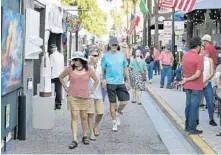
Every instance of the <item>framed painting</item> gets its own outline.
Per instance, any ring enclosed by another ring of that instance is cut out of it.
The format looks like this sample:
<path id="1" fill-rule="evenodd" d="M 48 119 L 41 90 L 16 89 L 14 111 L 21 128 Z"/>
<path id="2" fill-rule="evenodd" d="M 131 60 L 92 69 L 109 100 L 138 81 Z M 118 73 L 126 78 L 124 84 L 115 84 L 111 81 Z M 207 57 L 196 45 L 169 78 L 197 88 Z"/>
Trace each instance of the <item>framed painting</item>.
<path id="1" fill-rule="evenodd" d="M 24 30 L 23 19 L 23 15 L 22 15 L 11 10 L 3 7 L 2 8 L 1 35 L 2 40 L 1 41 L 1 94 L 2 96 L 17 89 L 21 87 L 22 83 L 23 58 L 24 50 Z"/>

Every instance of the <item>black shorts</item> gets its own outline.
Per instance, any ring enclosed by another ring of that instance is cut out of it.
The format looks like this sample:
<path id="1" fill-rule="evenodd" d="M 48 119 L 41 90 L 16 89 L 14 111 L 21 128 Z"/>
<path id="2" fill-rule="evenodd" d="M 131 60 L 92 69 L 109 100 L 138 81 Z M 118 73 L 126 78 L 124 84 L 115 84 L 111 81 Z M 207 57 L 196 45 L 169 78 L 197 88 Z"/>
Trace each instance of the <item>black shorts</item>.
<path id="1" fill-rule="evenodd" d="M 124 101 L 128 101 L 130 100 L 130 96 L 125 84 L 115 85 L 111 84 L 107 84 L 107 91 L 109 99 L 109 102 L 112 103 L 116 103 L 116 97 L 118 97 L 118 100 L 122 102 Z"/>

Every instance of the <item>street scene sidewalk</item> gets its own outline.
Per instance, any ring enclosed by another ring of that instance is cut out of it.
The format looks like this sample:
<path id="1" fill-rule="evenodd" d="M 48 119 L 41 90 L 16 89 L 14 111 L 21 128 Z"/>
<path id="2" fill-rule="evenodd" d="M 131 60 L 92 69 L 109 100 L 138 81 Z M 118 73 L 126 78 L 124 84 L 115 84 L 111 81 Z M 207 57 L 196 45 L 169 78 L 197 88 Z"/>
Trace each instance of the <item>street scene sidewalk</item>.
<path id="1" fill-rule="evenodd" d="M 148 92 L 159 102 L 166 103 L 167 105 L 162 108 L 175 120 L 175 124 L 181 124 L 182 128 L 184 126 L 185 118 L 185 112 L 184 114 L 185 106 L 185 94 L 184 92 L 179 90 L 173 89 L 160 88 L 160 76 L 154 76 L 154 80 L 153 80 L 152 84 L 148 84 Z M 221 154 L 221 138 L 216 136 L 216 134 L 220 132 L 221 128 L 219 124 L 219 118 L 217 118 L 217 114 L 215 112 L 214 116 L 214 120 L 217 122 L 218 126 L 214 127 L 209 125 L 209 120 L 208 111 L 206 108 L 204 111 L 200 110 L 200 114 L 199 118 L 200 120 L 198 128 L 203 130 L 203 134 L 199 135 L 201 139 L 206 143 L 204 144 L 208 144 L 207 151 L 211 148 L 213 150 L 218 154 Z M 198 137 L 192 137 L 194 136 L 190 137 L 197 143 Z M 181 118 L 177 118 L 177 116 L 179 117 Z M 204 149 L 206 148 L 202 148 L 200 149 Z M 203 146 L 200 144 L 199 144 L 199 145 Z"/>
<path id="2" fill-rule="evenodd" d="M 86 146 L 81 142 L 81 136 L 78 137 L 79 143 L 79 147 L 71 151 L 68 147 L 72 140 L 71 125 L 71 118 L 70 113 L 67 109 L 66 103 L 63 103 L 62 110 L 56 110 L 56 120 L 54 129 L 49 130 L 31 129 L 30 134 L 29 132 L 26 141 L 11 140 L 8 144 L 7 149 L 8 150 L 7 154 L 73 154 L 132 154 L 168 154 L 168 151 L 166 147 L 159 137 L 159 136 L 151 120 L 147 114 L 143 107 L 136 104 L 129 103 L 127 107 L 125 108 L 124 113 L 121 118 L 121 125 L 119 128 L 118 132 L 112 132 L 112 122 L 109 110 L 109 103 L 107 100 L 105 103 L 105 114 L 102 120 L 100 130 L 100 136 L 97 137 L 97 142 L 90 141 L 90 145 Z M 80 128 L 80 121 L 79 123 L 79 130 Z"/>

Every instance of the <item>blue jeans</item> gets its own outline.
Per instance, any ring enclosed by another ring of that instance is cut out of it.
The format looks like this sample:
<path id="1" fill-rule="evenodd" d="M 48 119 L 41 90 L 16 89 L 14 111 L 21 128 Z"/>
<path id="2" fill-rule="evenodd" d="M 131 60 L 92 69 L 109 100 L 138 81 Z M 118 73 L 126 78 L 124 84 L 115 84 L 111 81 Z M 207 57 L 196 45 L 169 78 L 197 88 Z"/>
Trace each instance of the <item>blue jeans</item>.
<path id="1" fill-rule="evenodd" d="M 213 97 L 213 93 L 212 86 L 211 82 L 209 82 L 206 87 L 205 87 L 203 91 L 206 101 L 206 102 L 208 109 L 209 116 L 210 120 L 212 120 L 214 115 L 214 110 Z"/>
<path id="2" fill-rule="evenodd" d="M 168 65 L 163 65 L 163 68 L 161 72 L 161 78 L 160 85 L 163 86 L 164 86 L 165 77 L 167 76 L 167 87 L 171 87 L 172 79 L 172 66 Z"/>
<path id="3" fill-rule="evenodd" d="M 197 127 L 197 122 L 196 122 L 198 114 L 199 106 L 201 101 L 202 95 L 203 92 L 199 90 L 195 90 L 185 89 L 186 95 L 186 106 L 185 110 L 186 122 L 186 129 L 189 131 L 195 131 Z"/>
<path id="4" fill-rule="evenodd" d="M 155 60 L 157 61 L 154 61 L 154 66 L 155 74 L 160 74 L 160 65 L 159 60 Z"/>
<path id="5" fill-rule="evenodd" d="M 153 69 L 154 65 L 153 61 L 148 64 L 147 65 L 148 75 L 148 79 L 151 80 L 153 79 Z"/>

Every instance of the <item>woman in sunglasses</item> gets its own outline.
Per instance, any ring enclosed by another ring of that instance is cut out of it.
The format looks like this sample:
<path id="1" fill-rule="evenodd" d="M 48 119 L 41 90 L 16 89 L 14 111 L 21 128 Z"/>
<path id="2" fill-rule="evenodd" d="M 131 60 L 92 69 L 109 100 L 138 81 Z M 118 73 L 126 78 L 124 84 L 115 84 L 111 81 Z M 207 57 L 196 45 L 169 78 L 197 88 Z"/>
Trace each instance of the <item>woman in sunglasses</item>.
<path id="1" fill-rule="evenodd" d="M 98 84 L 98 80 L 93 70 L 88 67 L 87 59 L 84 56 L 82 52 L 74 52 L 74 54 L 72 58 L 73 64 L 65 69 L 61 74 L 59 77 L 61 83 L 67 93 L 68 108 L 71 112 L 72 120 L 71 119 L 71 124 L 73 136 L 73 142 L 69 145 L 69 149 L 73 149 L 77 147 L 78 145 L 77 135 L 78 123 L 79 111 L 82 124 L 83 136 L 82 141 L 85 145 L 89 145 L 89 140 L 86 133 L 87 129 L 87 121 L 88 101 L 89 99 L 91 94 L 93 94 Z M 64 80 L 64 78 L 69 75 L 70 83 L 69 87 L 68 88 Z M 89 86 L 88 84 L 91 78 L 94 80 L 93 86 L 89 90 Z"/>
<path id="2" fill-rule="evenodd" d="M 102 88 L 101 84 L 102 70 L 100 62 L 99 63 L 100 56 L 99 52 L 95 51 L 92 51 L 91 55 L 89 58 L 89 66 L 95 73 L 99 82 L 97 87 L 92 95 L 90 96 L 88 114 L 88 124 L 90 132 L 90 138 L 93 142 L 94 141 L 97 139 L 94 137 L 99 135 L 99 124 L 101 120 L 104 113 L 104 106 L 102 94 Z M 89 87 L 92 87 L 94 82 L 94 81 L 92 78 L 89 83 Z M 94 115 L 96 111 L 96 117 L 94 122 Z"/>

